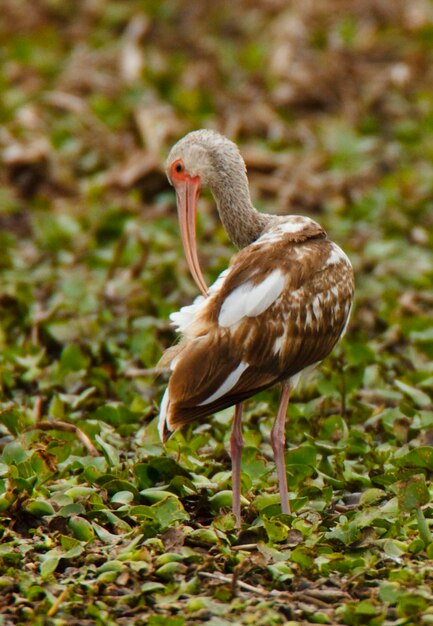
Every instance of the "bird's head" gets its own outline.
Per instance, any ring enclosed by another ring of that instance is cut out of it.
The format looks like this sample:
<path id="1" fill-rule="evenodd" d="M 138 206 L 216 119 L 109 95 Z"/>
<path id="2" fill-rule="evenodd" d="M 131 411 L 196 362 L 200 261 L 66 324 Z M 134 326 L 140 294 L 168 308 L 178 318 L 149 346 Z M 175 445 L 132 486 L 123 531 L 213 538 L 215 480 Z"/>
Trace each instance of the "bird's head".
<path id="1" fill-rule="evenodd" d="M 224 185 L 224 179 L 229 171 L 233 168 L 240 169 L 245 173 L 245 165 L 236 145 L 225 137 L 214 131 L 208 130 L 200 130 L 189 133 L 173 146 L 169 154 L 166 164 L 166 171 L 169 181 L 174 187 L 176 192 L 178 213 L 182 240 L 186 258 L 191 274 L 203 295 L 207 296 L 207 286 L 204 280 L 199 264 L 196 245 L 196 215 L 199 192 L 201 186 L 210 188 L 213 192 Z"/>
<path id="2" fill-rule="evenodd" d="M 192 178 L 199 177 L 201 186 L 209 188 L 213 191 L 217 185 L 222 184 L 222 180 L 228 170 L 245 171 L 245 164 L 235 143 L 219 133 L 212 130 L 203 129 L 196 131 L 190 132 L 176 143 L 171 149 L 166 162 L 166 172 L 169 180 L 176 188 L 176 181 L 180 174 L 186 174 Z"/>

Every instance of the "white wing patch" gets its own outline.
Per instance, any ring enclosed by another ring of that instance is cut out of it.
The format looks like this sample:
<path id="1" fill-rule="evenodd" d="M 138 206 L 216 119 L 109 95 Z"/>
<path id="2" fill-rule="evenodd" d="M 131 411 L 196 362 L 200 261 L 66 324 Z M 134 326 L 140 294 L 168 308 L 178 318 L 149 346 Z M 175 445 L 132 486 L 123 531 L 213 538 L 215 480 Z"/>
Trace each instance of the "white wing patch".
<path id="1" fill-rule="evenodd" d="M 195 299 L 191 305 L 184 306 L 178 311 L 171 313 L 169 317 L 173 325 L 177 331 L 183 333 L 187 329 L 189 325 L 193 323 L 197 315 L 202 311 L 203 307 L 207 304 L 208 300 L 201 295 L 195 298 Z M 209 296 L 211 296 L 218 292 L 222 285 L 228 273 L 230 268 L 229 268 L 222 271 L 213 284 L 209 287 L 208 292 Z"/>
<path id="2" fill-rule="evenodd" d="M 276 339 L 274 344 L 273 351 L 273 352 L 275 355 L 279 353 L 283 343 L 284 339 L 284 334 L 281 335 L 281 336 Z"/>
<path id="3" fill-rule="evenodd" d="M 346 262 L 350 266 L 350 262 L 347 256 L 340 247 L 336 243 L 332 243 L 331 251 L 328 258 L 325 263 L 325 267 L 331 266 L 337 264 L 341 262 Z"/>
<path id="4" fill-rule="evenodd" d="M 209 287 L 208 291 L 209 295 L 214 295 L 221 288 L 223 283 L 231 268 L 229 267 L 221 272 L 218 276 L 214 283 Z"/>
<path id="5" fill-rule="evenodd" d="M 259 315 L 265 311 L 277 300 L 284 288 L 285 284 L 285 278 L 280 270 L 278 269 L 270 273 L 263 281 L 256 285 L 249 281 L 242 284 L 231 292 L 228 297 L 224 300 L 219 313 L 218 322 L 221 327 L 229 327 L 235 325 L 244 317 L 254 317 Z"/>
<path id="6" fill-rule="evenodd" d="M 260 236 L 256 241 L 251 244 L 253 246 L 260 246 L 264 244 L 274 243 L 279 242 L 282 236 L 282 233 L 275 229 L 271 229 L 270 231 Z"/>
<path id="7" fill-rule="evenodd" d="M 187 327 L 194 321 L 196 315 L 199 313 L 206 301 L 206 299 L 201 295 L 195 299 L 191 305 L 184 306 L 178 311 L 171 313 L 169 316 L 173 326 L 180 332 L 184 332 Z"/>
<path id="8" fill-rule="evenodd" d="M 174 370 L 181 356 L 181 354 L 177 354 L 179 355 L 175 356 L 173 360 L 171 361 L 169 366 L 171 371 L 175 371 Z"/>
<path id="9" fill-rule="evenodd" d="M 257 239 L 257 241 L 252 244 L 256 246 L 264 244 L 275 243 L 281 240 L 284 235 L 299 233 L 307 227 L 313 225 L 320 227 L 315 221 L 307 217 L 303 216 L 291 215 L 293 216 L 288 216 L 282 221 L 267 231 Z"/>
<path id="10" fill-rule="evenodd" d="M 279 225 L 277 229 L 285 233 L 294 233 L 302 231 L 306 226 L 313 225 L 318 225 L 313 220 L 307 217 L 303 216 L 291 216 L 291 219 L 288 219 Z"/>
<path id="11" fill-rule="evenodd" d="M 340 336 L 340 339 L 345 335 L 350 319 L 352 308 L 352 303 L 353 305 L 352 301 L 349 305 L 348 310 L 347 317 Z"/>
<path id="12" fill-rule="evenodd" d="M 226 379 L 218 389 L 210 396 L 205 400 L 197 405 L 200 406 L 208 404 L 218 399 L 230 391 L 236 385 L 244 371 L 249 367 L 249 364 L 241 361 L 241 362 L 234 371 L 230 373 Z"/>
<path id="13" fill-rule="evenodd" d="M 167 417 L 170 401 L 169 396 L 168 389 L 167 387 L 161 401 L 160 411 L 158 419 L 158 430 L 161 442 L 163 441 L 165 426 L 167 422 Z"/>
<path id="14" fill-rule="evenodd" d="M 312 305 L 313 313 L 315 317 L 316 321 L 320 319 L 322 315 L 322 299 L 320 295 L 320 294 L 316 296 L 312 302 Z"/>

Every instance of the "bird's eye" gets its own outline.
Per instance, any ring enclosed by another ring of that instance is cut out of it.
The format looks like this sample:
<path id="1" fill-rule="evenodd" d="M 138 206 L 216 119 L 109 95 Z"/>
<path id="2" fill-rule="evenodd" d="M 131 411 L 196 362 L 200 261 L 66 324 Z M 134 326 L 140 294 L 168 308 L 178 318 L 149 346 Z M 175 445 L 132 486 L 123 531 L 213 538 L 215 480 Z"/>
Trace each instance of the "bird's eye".
<path id="1" fill-rule="evenodd" d="M 175 166 L 175 170 L 177 173 L 181 173 L 183 170 L 183 166 L 179 161 Z"/>

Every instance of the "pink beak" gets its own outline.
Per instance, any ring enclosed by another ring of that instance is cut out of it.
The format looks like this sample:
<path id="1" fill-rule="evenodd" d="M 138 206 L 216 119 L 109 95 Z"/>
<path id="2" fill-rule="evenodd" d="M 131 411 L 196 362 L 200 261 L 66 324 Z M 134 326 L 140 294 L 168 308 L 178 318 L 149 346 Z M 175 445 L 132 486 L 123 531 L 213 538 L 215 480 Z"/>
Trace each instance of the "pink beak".
<path id="1" fill-rule="evenodd" d="M 197 203 L 200 186 L 200 177 L 186 177 L 180 180 L 173 181 L 176 192 L 177 200 L 177 205 L 181 236 L 185 255 L 189 269 L 194 280 L 205 298 L 208 294 L 208 289 L 202 274 L 197 254 L 196 237 L 196 219 Z"/>

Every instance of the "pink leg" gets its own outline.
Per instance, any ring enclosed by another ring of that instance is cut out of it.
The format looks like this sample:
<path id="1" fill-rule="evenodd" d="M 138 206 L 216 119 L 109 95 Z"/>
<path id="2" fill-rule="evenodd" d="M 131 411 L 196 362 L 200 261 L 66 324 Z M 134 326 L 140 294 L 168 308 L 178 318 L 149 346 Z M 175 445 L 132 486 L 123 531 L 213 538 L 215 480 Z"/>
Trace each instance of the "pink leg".
<path id="1" fill-rule="evenodd" d="M 242 421 L 243 404 L 241 403 L 236 405 L 234 418 L 230 441 L 231 448 L 232 468 L 232 490 L 233 494 L 232 501 L 232 510 L 234 515 L 235 515 L 237 528 L 240 528 L 241 524 L 241 510 L 240 506 L 241 488 L 241 459 L 244 442 L 242 434 Z"/>
<path id="2" fill-rule="evenodd" d="M 271 433 L 271 444 L 274 452 L 281 502 L 282 513 L 290 514 L 290 507 L 288 495 L 287 479 L 284 455 L 285 449 L 285 423 L 287 410 L 290 394 L 290 387 L 286 384 L 284 384 L 277 415 Z"/>

